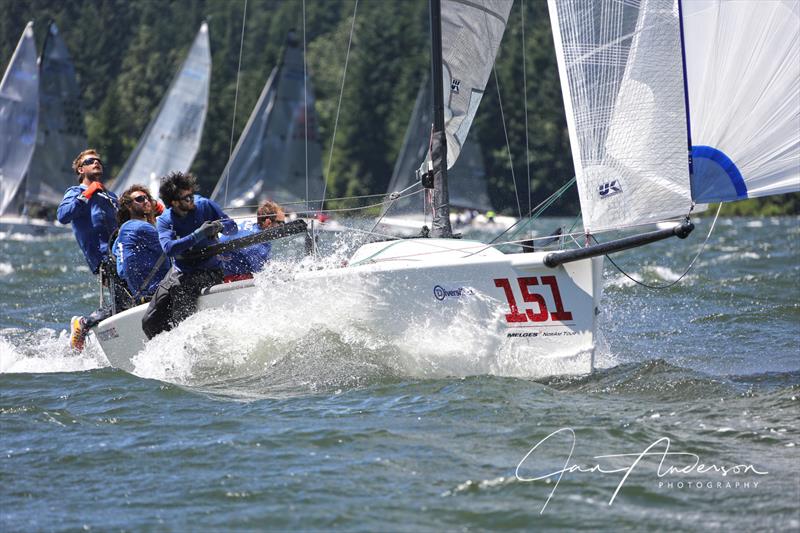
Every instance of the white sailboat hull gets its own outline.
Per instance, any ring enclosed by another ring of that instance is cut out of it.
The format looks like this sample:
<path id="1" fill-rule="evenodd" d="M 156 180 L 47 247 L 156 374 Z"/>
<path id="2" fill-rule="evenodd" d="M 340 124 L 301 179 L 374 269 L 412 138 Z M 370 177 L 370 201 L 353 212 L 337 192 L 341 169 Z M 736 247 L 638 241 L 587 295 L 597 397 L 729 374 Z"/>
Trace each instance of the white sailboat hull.
<path id="1" fill-rule="evenodd" d="M 506 255 L 475 241 L 435 239 L 412 239 L 368 244 L 359 249 L 346 267 L 296 272 L 287 280 L 267 281 L 269 294 L 277 298 L 280 291 L 292 291 L 307 298 L 296 305 L 308 307 L 310 317 L 321 302 L 314 302 L 314 294 L 322 298 L 333 290 L 344 295 L 337 319 L 344 318 L 372 331 L 379 331 L 384 339 L 402 349 L 419 338 L 420 328 L 435 332 L 443 352 L 463 340 L 464 330 L 459 324 L 468 321 L 478 336 L 471 345 L 477 353 L 463 355 L 482 363 L 475 367 L 477 373 L 522 376 L 581 375 L 592 371 L 595 345 L 596 311 L 600 297 L 602 259 L 582 260 L 553 270 L 543 265 L 544 253 Z M 112 366 L 135 372 L 135 356 L 145 347 L 146 339 L 141 328 L 141 318 L 147 306 L 139 306 L 105 320 L 93 330 Z M 212 287 L 198 300 L 198 310 L 237 307 L 264 289 L 261 274 L 257 281 L 249 280 Z M 272 327 L 269 318 L 260 319 L 263 313 L 253 312 L 253 331 Z"/>

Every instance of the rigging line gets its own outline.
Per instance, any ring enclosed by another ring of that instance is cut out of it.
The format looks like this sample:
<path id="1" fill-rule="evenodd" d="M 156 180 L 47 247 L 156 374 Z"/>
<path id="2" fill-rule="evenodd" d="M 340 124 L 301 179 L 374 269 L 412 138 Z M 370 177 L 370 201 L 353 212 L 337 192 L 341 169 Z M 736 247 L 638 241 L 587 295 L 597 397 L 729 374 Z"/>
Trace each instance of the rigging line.
<path id="1" fill-rule="evenodd" d="M 492 65 L 492 71 L 494 75 L 501 117 L 508 155 L 511 173 L 514 186 L 519 218 L 522 218 L 522 212 L 519 198 L 519 194 L 515 174 L 513 162 L 504 113 L 499 85 L 501 84 L 496 69 L 496 60 Z M 484 11 L 484 18 L 486 25 L 487 34 L 491 35 L 489 28 L 488 15 Z"/>
<path id="2" fill-rule="evenodd" d="M 528 212 L 527 217 L 534 218 L 538 217 L 544 209 L 548 208 L 554 201 L 562 195 L 575 183 L 576 178 L 574 177 L 558 189 L 529 212 Z M 524 219 L 521 217 L 518 221 L 495 237 L 489 244 L 493 244 L 501 237 L 510 231 Z M 532 215 L 536 212 L 536 216 Z"/>
<path id="3" fill-rule="evenodd" d="M 512 178 L 514 184 L 515 194 L 519 217 L 522 218 L 522 212 L 519 198 L 519 194 L 515 174 L 509 139 L 505 119 L 499 85 L 500 85 L 499 78 L 496 71 L 496 66 L 493 65 L 492 69 L 495 79 L 499 105 L 503 127 L 510 167 Z"/>
<path id="4" fill-rule="evenodd" d="M 637 280 L 624 271 L 609 255 L 604 255 L 617 270 L 630 280 L 637 284 L 650 289 L 664 289 L 672 287 L 683 279 L 690 271 L 697 260 L 704 250 L 713 231 L 719 215 L 723 203 L 720 203 L 708 233 L 699 250 L 680 277 L 674 281 L 665 285 L 650 285 L 641 281 Z M 597 243 L 597 239 L 592 236 L 592 239 Z"/>
<path id="5" fill-rule="evenodd" d="M 419 184 L 416 182 L 399 192 L 394 192 L 389 195 L 389 204 L 383 211 L 376 221 L 371 230 L 372 232 L 377 228 L 381 221 L 389 211 L 396 201 L 402 198 L 406 198 L 423 191 L 421 189 L 405 196 L 403 196 L 403 193 L 414 187 Z"/>
<path id="6" fill-rule="evenodd" d="M 333 152 L 335 144 L 335 140 L 343 95 L 349 58 L 354 30 L 357 9 L 359 0 L 355 0 L 354 8 L 349 39 L 342 76 L 342 79 L 333 132 L 330 149 L 326 175 L 324 179 L 322 200 L 320 206 L 320 212 L 324 207 L 325 197 L 331 169 Z"/>
<path id="7" fill-rule="evenodd" d="M 241 67 L 243 48 L 243 44 L 245 32 L 247 0 L 244 1 L 241 38 L 236 80 L 232 122 L 229 146 L 229 157 L 228 162 L 231 159 L 233 147 L 233 140 L 235 129 L 236 114 L 238 99 L 238 92 L 239 88 Z M 223 205 L 227 205 L 229 177 L 230 170 L 226 164 L 225 187 L 225 192 Z"/>
<path id="8" fill-rule="evenodd" d="M 521 13 L 521 26 L 523 69 L 523 85 L 525 128 L 526 165 L 526 170 L 528 197 L 528 214 L 532 209 L 532 186 L 530 172 L 530 157 L 529 142 L 528 119 L 528 108 L 526 72 L 527 68 L 525 48 L 526 50 L 524 8 L 525 0 L 520 1 Z"/>
<path id="9" fill-rule="evenodd" d="M 306 210 L 310 210 L 310 206 L 308 200 L 310 194 L 309 189 L 308 154 L 308 123 L 309 117 L 308 112 L 307 67 L 306 44 L 306 5 L 305 0 L 303 0 L 302 5 L 303 48 L 303 65 L 304 87 L 304 134 L 305 162 Z"/>
<path id="10" fill-rule="evenodd" d="M 330 198 L 331 201 L 340 201 L 361 199 L 381 197 L 387 197 L 386 192 L 381 194 L 376 194 L 353 196 Z M 251 209 L 259 207 L 259 204 L 243 204 L 245 205 L 233 206 L 226 206 L 225 210 Z M 405 192 L 419 184 L 415 183 L 403 190 L 393 194 L 397 194 L 404 198 L 418 193 L 420 191 L 416 191 L 408 195 L 403 196 Z M 297 201 L 293 202 L 281 202 L 281 206 L 299 205 L 304 204 L 306 201 Z M 322 200 L 313 200 L 314 204 Z"/>

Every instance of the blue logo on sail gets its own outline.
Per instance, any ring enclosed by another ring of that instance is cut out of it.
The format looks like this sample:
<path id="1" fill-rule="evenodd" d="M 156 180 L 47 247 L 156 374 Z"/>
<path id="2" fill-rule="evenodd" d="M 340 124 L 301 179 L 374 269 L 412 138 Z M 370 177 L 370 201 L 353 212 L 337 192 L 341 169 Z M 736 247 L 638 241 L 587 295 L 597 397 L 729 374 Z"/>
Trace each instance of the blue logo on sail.
<path id="1" fill-rule="evenodd" d="M 609 182 L 601 184 L 599 187 L 599 194 L 600 198 L 607 198 L 622 192 L 621 186 L 618 184 L 617 179 Z"/>

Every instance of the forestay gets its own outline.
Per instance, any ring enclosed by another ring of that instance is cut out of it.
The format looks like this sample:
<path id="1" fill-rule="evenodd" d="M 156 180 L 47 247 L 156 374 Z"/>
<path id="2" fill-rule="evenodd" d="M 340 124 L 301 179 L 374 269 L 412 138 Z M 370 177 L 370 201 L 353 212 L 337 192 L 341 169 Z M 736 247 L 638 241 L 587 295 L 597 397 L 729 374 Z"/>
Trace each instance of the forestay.
<path id="1" fill-rule="evenodd" d="M 303 52 L 294 36 L 289 34 L 281 63 L 273 69 L 252 112 L 229 161 L 212 194 L 212 200 L 229 207 L 250 206 L 253 210 L 261 200 L 269 198 L 282 204 L 290 210 L 319 209 L 322 199 L 324 183 L 322 173 L 321 148 L 318 134 L 311 81 L 305 76 Z"/>
<path id="2" fill-rule="evenodd" d="M 430 141 L 432 118 L 432 102 L 429 77 L 425 76 L 422 80 L 416 99 L 412 115 L 407 128 L 403 144 L 397 159 L 389 187 L 389 193 L 403 191 L 412 185 L 416 179 L 415 170 L 428 151 Z M 483 158 L 479 144 L 473 140 L 467 140 L 462 149 L 461 156 L 448 173 L 448 181 L 450 185 L 450 204 L 455 207 L 488 211 L 493 209 L 487 190 L 487 178 Z M 413 194 L 388 204 L 387 213 L 391 216 L 400 216 L 410 214 L 418 214 L 422 212 L 423 196 Z"/>
<path id="3" fill-rule="evenodd" d="M 113 189 L 118 195 L 133 184 L 142 184 L 148 186 L 153 194 L 157 192 L 159 178 L 172 171 L 188 171 L 199 147 L 207 109 L 211 69 L 210 45 L 207 24 L 203 23 L 181 68 L 173 80 L 155 115 L 113 185 Z"/>
<path id="4" fill-rule="evenodd" d="M 658 221 L 688 213 L 691 207 L 688 161 L 688 146 L 679 17 L 676 0 L 650 0 L 639 2 L 616 0 L 548 0 L 585 230 L 592 231 Z"/>
<path id="5" fill-rule="evenodd" d="M 30 162 L 35 145 L 37 125 L 39 80 L 33 29 L 33 23 L 29 21 L 22 35 L 0 84 L 0 215 L 9 214 L 21 207 L 15 200 Z"/>
<path id="6" fill-rule="evenodd" d="M 743 2 L 712 0 L 691 0 L 682 3 L 693 160 L 692 193 L 696 202 L 728 201 L 789 192 L 800 190 L 800 4 L 794 0 L 766 0 Z"/>
<path id="7" fill-rule="evenodd" d="M 72 161 L 78 153 L 86 148 L 86 138 L 80 92 L 70 55 L 56 25 L 50 23 L 40 62 L 39 114 L 36 146 L 29 168 L 25 185 L 25 204 L 37 203 L 47 206 L 58 206 L 67 187 L 75 184 L 75 174 L 71 167 Z"/>
<path id="8" fill-rule="evenodd" d="M 465 142 L 485 89 L 507 22 L 513 0 L 442 0 L 441 7 L 444 110 L 444 118 L 447 140 L 447 156 L 448 168 L 452 167 L 458 159 Z"/>

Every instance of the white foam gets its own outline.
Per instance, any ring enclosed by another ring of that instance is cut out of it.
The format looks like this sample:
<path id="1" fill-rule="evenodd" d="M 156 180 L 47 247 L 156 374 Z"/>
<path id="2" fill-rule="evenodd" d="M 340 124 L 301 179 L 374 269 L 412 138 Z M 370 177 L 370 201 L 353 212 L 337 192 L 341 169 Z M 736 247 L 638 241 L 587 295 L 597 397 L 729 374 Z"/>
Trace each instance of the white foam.
<path id="1" fill-rule="evenodd" d="M 105 367 L 109 365 L 101 349 L 90 336 L 83 352 L 77 353 L 69 347 L 69 334 L 66 330 L 57 331 L 50 329 L 44 328 L 34 332 L 23 332 L 19 330 L 6 330 L 0 333 L 0 373 L 37 373 L 76 372 Z"/>
<path id="2" fill-rule="evenodd" d="M 13 266 L 9 263 L 4 262 L 0 262 L 0 276 L 5 276 L 10 274 L 14 272 L 14 270 Z"/>

